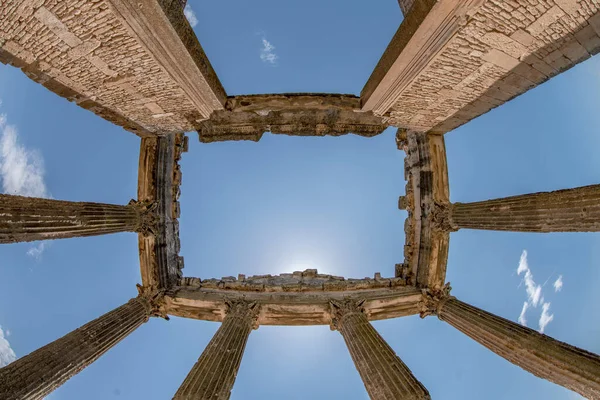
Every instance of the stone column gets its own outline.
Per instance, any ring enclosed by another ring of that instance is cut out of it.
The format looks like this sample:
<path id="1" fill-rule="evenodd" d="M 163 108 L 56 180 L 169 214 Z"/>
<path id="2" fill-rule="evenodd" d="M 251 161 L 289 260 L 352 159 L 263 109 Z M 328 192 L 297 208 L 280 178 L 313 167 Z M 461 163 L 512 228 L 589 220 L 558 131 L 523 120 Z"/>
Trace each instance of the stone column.
<path id="1" fill-rule="evenodd" d="M 0 369 L 0 398 L 4 400 L 29 400 L 42 399 L 92 363 L 149 319 L 150 315 L 154 313 L 154 301 L 144 296 L 138 296 L 127 303 L 111 311 L 53 342 L 27 355 Z"/>
<path id="2" fill-rule="evenodd" d="M 121 232 L 134 232 L 149 233 L 153 230 L 157 220 L 154 211 L 155 207 L 151 204 L 132 201 L 126 206 L 118 205 L 82 202 L 74 202 L 0 194 L 0 243 L 28 242 L 29 241 L 89 236 Z"/>
<path id="3" fill-rule="evenodd" d="M 513 322 L 497 316 L 465 303 L 443 292 L 425 294 L 424 302 L 425 307 L 420 316 L 434 314 L 479 343 L 510 362 L 539 377 L 548 380 L 578 393 L 587 398 L 600 398 L 600 356 L 570 345 Z"/>
<path id="4" fill-rule="evenodd" d="M 251 303 L 240 301 L 227 303 L 228 310 L 222 324 L 187 376 L 175 395 L 173 400 L 202 400 L 206 399 L 219 400 L 229 399 L 242 358 L 248 337 L 252 330 L 257 328 L 258 307 L 256 303 Z"/>
<path id="5" fill-rule="evenodd" d="M 471 203 L 456 203 L 451 206 L 450 214 L 451 224 L 456 228 L 529 232 L 583 232 L 600 231 L 600 184 L 576 188 L 549 192 L 536 193 Z"/>
<path id="6" fill-rule="evenodd" d="M 332 329 L 336 329 L 342 334 L 355 365 L 362 379 L 370 398 L 376 400 L 398 400 L 430 399 L 430 395 L 423 385 L 415 378 L 410 370 L 401 360 L 394 351 L 372 326 L 363 311 L 362 302 L 348 300 L 346 301 L 331 301 L 332 323 Z"/>

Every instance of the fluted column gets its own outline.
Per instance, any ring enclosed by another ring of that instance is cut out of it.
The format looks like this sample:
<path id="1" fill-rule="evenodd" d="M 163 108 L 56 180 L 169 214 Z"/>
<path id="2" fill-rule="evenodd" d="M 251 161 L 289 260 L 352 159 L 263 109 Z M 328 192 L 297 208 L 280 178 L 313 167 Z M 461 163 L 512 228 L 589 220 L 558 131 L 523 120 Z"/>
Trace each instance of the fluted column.
<path id="1" fill-rule="evenodd" d="M 72 377 L 88 366 L 145 322 L 154 311 L 153 301 L 144 296 L 138 296 L 127 303 L 111 311 L 53 342 L 27 355 L 0 369 L 0 398 L 4 400 L 30 400 L 41 399 L 63 384 Z"/>
<path id="2" fill-rule="evenodd" d="M 175 395 L 173 400 L 202 400 L 206 399 L 219 400 L 229 399 L 239 368 L 250 332 L 257 327 L 258 306 L 254 303 L 236 301 L 227 304 L 228 310 L 223 322 L 187 376 Z"/>
<path id="3" fill-rule="evenodd" d="M 148 233 L 152 231 L 156 223 L 155 208 L 153 204 L 132 201 L 127 205 L 118 205 L 84 202 L 74 202 L 0 194 L 0 243 L 7 243 L 89 236 L 121 232 L 137 232 Z"/>
<path id="4" fill-rule="evenodd" d="M 451 206 L 450 213 L 451 225 L 455 228 L 529 232 L 583 232 L 600 231 L 600 184 L 576 188 L 547 192 L 536 193 L 471 203 L 456 203 Z"/>
<path id="5" fill-rule="evenodd" d="M 372 326 L 363 311 L 362 302 L 348 301 L 331 301 L 332 317 L 332 329 L 336 329 L 342 334 L 355 365 L 362 379 L 370 398 L 375 400 L 422 399 L 430 399 L 429 393 L 421 383 L 415 378 L 410 370 L 401 360 L 394 351 Z"/>
<path id="6" fill-rule="evenodd" d="M 437 314 L 440 319 L 448 323 L 476 341 L 512 363 L 537 376 L 565 387 L 582 395 L 587 398 L 593 399 L 600 398 L 600 356 L 559 341 L 531 329 L 497 316 L 465 303 L 444 293 L 435 294 L 426 294 L 424 301 L 425 307 L 421 315 Z"/>

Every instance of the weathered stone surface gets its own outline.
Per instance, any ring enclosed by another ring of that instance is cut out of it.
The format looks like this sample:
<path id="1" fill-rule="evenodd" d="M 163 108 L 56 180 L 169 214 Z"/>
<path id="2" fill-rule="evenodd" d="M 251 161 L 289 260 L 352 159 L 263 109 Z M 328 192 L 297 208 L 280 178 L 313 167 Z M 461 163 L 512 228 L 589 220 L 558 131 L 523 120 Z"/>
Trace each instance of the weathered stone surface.
<path id="1" fill-rule="evenodd" d="M 229 399 L 240 366 L 244 351 L 250 332 L 257 327 L 256 323 L 258 312 L 258 307 L 256 303 L 250 303 L 242 301 L 235 301 L 227 304 L 227 314 L 222 324 L 174 396 L 174 400 L 225 400 Z"/>
<path id="2" fill-rule="evenodd" d="M 406 194 L 399 199 L 399 208 L 408 210 L 408 216 L 405 222 L 405 258 L 404 263 L 410 268 L 406 276 L 419 287 L 439 288 L 444 284 L 448 257 L 449 235 L 444 223 L 450 221 L 441 210 L 440 205 L 449 203 L 449 189 L 445 145 L 443 136 L 399 130 L 397 136 L 398 147 L 406 152 L 405 166 Z"/>
<path id="3" fill-rule="evenodd" d="M 457 228 L 531 232 L 595 232 L 600 231 L 600 185 L 592 185 L 583 187 L 547 192 L 536 193 L 471 203 L 456 203 L 451 206 L 451 224 Z"/>
<path id="4" fill-rule="evenodd" d="M 292 273 L 285 273 L 278 275 L 259 275 L 247 277 L 224 277 L 220 279 L 205 279 L 186 277 L 181 279 L 180 285 L 211 289 L 217 289 L 258 292 L 295 292 L 318 291 L 346 291 L 381 288 L 390 288 L 402 286 L 406 286 L 406 280 L 399 277 L 389 278 L 382 278 L 380 273 L 376 273 L 374 278 L 355 279 L 323 274 L 318 274 L 316 269 L 308 269 L 304 271 L 296 271 Z"/>
<path id="5" fill-rule="evenodd" d="M 401 10 L 404 16 L 406 16 L 412 7 L 413 4 L 415 0 L 398 0 Z"/>
<path id="6" fill-rule="evenodd" d="M 165 297 L 165 307 L 169 315 L 212 321 L 222 321 L 226 314 L 227 302 L 234 300 L 243 300 L 257 303 L 262 307 L 258 319 L 259 325 L 325 325 L 330 323 L 329 300 L 363 299 L 365 312 L 369 320 L 377 320 L 417 314 L 422 300 L 421 292 L 413 286 L 379 286 L 378 280 L 359 280 L 350 288 L 341 289 L 336 287 L 322 288 L 317 285 L 311 291 L 309 285 L 290 284 L 289 290 L 283 290 L 280 286 L 273 290 L 268 284 L 256 282 L 254 291 L 237 289 L 228 285 L 236 282 L 234 277 L 218 280 L 223 283 L 218 286 L 214 285 L 216 280 L 201 280 L 197 278 L 183 278 L 179 284 L 168 291 Z M 333 285 L 341 280 L 333 279 L 329 282 Z"/>
<path id="7" fill-rule="evenodd" d="M 421 132 L 445 133 L 498 106 L 597 53 L 600 49 L 599 18 L 600 4 L 593 0 L 543 0 L 513 1 L 486 0 L 428 1 L 415 2 L 361 93 L 363 108 L 383 117 L 389 124 Z"/>
<path id="8" fill-rule="evenodd" d="M 65 382 L 88 366 L 145 322 L 154 312 L 154 301 L 146 297 L 140 296 L 131 300 L 127 303 L 53 342 L 19 359 L 5 367 L 0 369 L 0 396 L 3 400 L 42 399 Z"/>
<path id="9" fill-rule="evenodd" d="M 512 363 L 537 376 L 565 387 L 591 399 L 600 398 L 600 356 L 556 340 L 533 330 L 487 312 L 458 300 L 454 297 L 440 296 L 432 302 L 433 310 L 441 320 L 445 321 L 487 348 Z"/>
<path id="10" fill-rule="evenodd" d="M 187 137 L 182 134 L 175 134 L 157 138 L 144 138 L 141 143 L 138 176 L 138 197 L 141 201 L 156 204 L 156 212 L 159 221 L 158 228 L 154 235 L 139 235 L 140 263 L 142 281 L 145 286 L 160 288 L 168 288 L 174 285 L 182 276 L 183 258 L 179 256 L 180 247 L 178 218 L 180 212 L 178 200 L 180 195 L 180 188 L 182 176 L 179 161 L 183 152 L 187 151 L 188 145 Z"/>
<path id="11" fill-rule="evenodd" d="M 144 0 L 133 2 L 118 0 L 85 1 L 81 0 L 26 0 L 22 1 L 4 1 L 0 3 L 0 61 L 18 67 L 32 79 L 43 84 L 47 88 L 110 121 L 141 136 L 159 135 L 192 130 L 199 120 L 208 118 L 214 109 L 220 109 L 225 101 L 225 93 L 184 16 L 180 5 L 167 0 Z"/>
<path id="12" fill-rule="evenodd" d="M 146 203 L 131 201 L 127 206 L 86 202 L 74 202 L 0 194 L 0 243 L 8 243 L 90 236 L 121 232 L 140 232 L 140 236 L 146 236 L 157 230 L 154 206 L 150 203 Z"/>
<path id="13" fill-rule="evenodd" d="M 370 398 L 376 400 L 416 399 L 430 399 L 429 393 L 421 383 L 415 378 L 410 370 L 395 353 L 394 351 L 368 321 L 363 308 L 363 300 L 331 301 L 332 323 L 332 329 L 338 330 L 343 337 L 356 367 L 362 379 Z"/>
<path id="14" fill-rule="evenodd" d="M 278 94 L 235 96 L 228 99 L 224 110 L 214 112 L 210 119 L 201 123 L 198 127 L 199 138 L 203 142 L 234 140 L 247 140 L 258 141 L 264 132 L 302 136 L 319 136 L 330 135 L 337 136 L 350 133 L 370 137 L 380 134 L 388 126 L 383 123 L 382 118 L 374 116 L 371 112 L 361 112 L 360 107 L 360 98 L 351 95 L 313 94 Z"/>

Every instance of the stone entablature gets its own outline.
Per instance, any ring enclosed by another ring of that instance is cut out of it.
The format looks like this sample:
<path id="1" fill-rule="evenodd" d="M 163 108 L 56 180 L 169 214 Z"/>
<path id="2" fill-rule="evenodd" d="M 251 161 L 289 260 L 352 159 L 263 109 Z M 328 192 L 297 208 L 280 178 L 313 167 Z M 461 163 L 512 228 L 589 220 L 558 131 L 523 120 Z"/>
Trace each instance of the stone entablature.
<path id="1" fill-rule="evenodd" d="M 203 279 L 191 277 L 185 277 L 180 280 L 180 286 L 187 286 L 196 288 L 259 292 L 296 292 L 319 291 L 347 291 L 399 287 L 407 285 L 406 279 L 401 277 L 387 278 L 382 278 L 380 273 L 375 273 L 374 278 L 355 279 L 316 273 L 315 269 L 308 269 L 304 271 L 298 271 L 276 275 L 259 275 L 248 277 L 240 274 L 237 278 L 232 276 L 219 279 Z"/>
<path id="2" fill-rule="evenodd" d="M 382 133 L 387 126 L 382 119 L 369 112 L 361 111 L 360 98 L 352 95 L 335 94 L 291 93 L 289 94 L 273 94 L 236 96 L 228 98 L 224 110 L 215 111 L 209 120 L 201 122 L 197 128 L 201 142 L 207 143 L 216 141 L 237 140 L 246 140 L 259 141 L 264 132 L 301 136 L 318 136 L 331 135 L 336 136 L 351 133 L 367 137 L 371 137 Z"/>
<path id="3" fill-rule="evenodd" d="M 445 133 L 529 90 L 595 54 L 600 50 L 600 4 L 594 0 L 532 0 L 526 1 L 484 0 L 438 1 L 421 0 L 415 2 L 361 93 L 365 110 L 371 110 L 384 117 L 390 125 L 425 132 Z"/>
<path id="4" fill-rule="evenodd" d="M 214 109 L 220 109 L 225 100 L 225 93 L 184 16 L 180 5 L 167 0 L 141 0 L 133 2 L 121 0 L 82 1 L 78 0 L 22 0 L 0 2 L 0 62 L 18 67 L 29 77 L 61 96 L 142 137 L 193 130 L 198 121 L 208 118 Z"/>
<path id="5" fill-rule="evenodd" d="M 0 396 L 4 399 L 40 399 L 83 369 L 151 317 L 171 315 L 223 323 L 208 350 L 205 365 L 193 379 L 216 378 L 197 387 L 192 396 L 228 398 L 250 330 L 260 325 L 332 325 L 341 331 L 372 399 L 430 398 L 426 390 L 367 321 L 415 315 L 435 315 L 504 358 L 530 372 L 590 398 L 600 397 L 600 357 L 499 317 L 449 296 L 449 285 L 444 286 L 450 231 L 460 228 L 537 231 L 599 231 L 598 185 L 550 193 L 540 193 L 468 204 L 450 204 L 444 133 L 499 105 L 600 51 L 600 2 L 590 0 L 399 0 L 406 17 L 360 96 L 327 94 L 286 94 L 227 97 L 183 13 L 184 0 L 25 0 L 0 2 L 0 62 L 13 65 L 49 89 L 108 120 L 142 136 L 138 181 L 138 200 L 127 206 L 101 206 L 90 213 L 96 218 L 130 221 L 118 231 L 138 231 L 142 281 L 137 298 L 0 370 Z M 258 140 L 265 131 L 299 136 L 355 134 L 369 137 L 381 133 L 389 123 L 400 127 L 397 144 L 405 153 L 406 196 L 399 200 L 400 208 L 407 209 L 405 261 L 396 265 L 394 278 L 347 279 L 310 270 L 288 274 L 227 277 L 216 279 L 183 278 L 178 225 L 181 176 L 179 161 L 188 143 L 181 131 L 199 130 L 201 142 L 228 140 Z M 28 228 L 57 235 L 72 216 L 49 211 L 50 226 L 39 226 L 40 216 L 32 202 L 21 200 Z M 5 230 L 9 236 L 19 229 L 9 224 Z M 95 234 L 111 232 L 93 227 Z"/>
<path id="6" fill-rule="evenodd" d="M 398 204 L 399 208 L 408 212 L 404 227 L 405 232 L 404 263 L 396 275 L 407 277 L 413 283 L 420 287 L 438 288 L 444 285 L 449 242 L 448 218 L 443 217 L 445 208 L 441 205 L 449 204 L 449 188 L 444 137 L 440 135 L 428 135 L 399 129 L 396 138 L 398 148 L 406 153 L 404 174 L 407 181 L 405 195 L 400 197 Z"/>
<path id="7" fill-rule="evenodd" d="M 180 188 L 182 180 L 182 175 L 179 162 L 183 153 L 188 150 L 188 138 L 183 134 L 175 134 L 157 138 L 142 138 L 138 176 L 138 200 L 145 202 L 151 202 L 157 205 L 155 209 L 159 220 L 159 228 L 154 235 L 139 235 L 140 265 L 144 287 L 166 288 L 175 284 L 182 275 L 182 270 L 184 266 L 183 257 L 179 256 L 180 246 L 178 219 L 180 215 L 180 206 L 178 200 L 181 193 Z"/>
<path id="8" fill-rule="evenodd" d="M 240 300 L 244 301 L 255 302 L 262 307 L 257 321 L 261 325 L 329 325 L 331 321 L 330 312 L 330 301 L 358 300 L 364 301 L 365 312 L 369 320 L 380 320 L 418 314 L 422 307 L 423 297 L 421 291 L 412 286 L 405 286 L 339 291 L 250 291 L 189 286 L 176 286 L 166 292 L 164 300 L 165 310 L 169 315 L 209 321 L 222 321 L 226 313 L 228 302 Z"/>

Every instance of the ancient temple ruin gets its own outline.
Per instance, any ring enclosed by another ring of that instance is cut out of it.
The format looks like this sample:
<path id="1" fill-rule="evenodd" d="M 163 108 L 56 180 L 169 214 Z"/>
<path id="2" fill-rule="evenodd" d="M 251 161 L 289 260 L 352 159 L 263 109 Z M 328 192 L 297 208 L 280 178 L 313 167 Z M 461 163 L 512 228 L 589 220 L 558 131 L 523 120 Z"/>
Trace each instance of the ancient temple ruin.
<path id="1" fill-rule="evenodd" d="M 130 301 L 0 370 L 0 399 L 41 399 L 71 378 L 152 317 L 178 316 L 221 323 L 220 327 L 173 397 L 177 399 L 228 399 L 250 334 L 261 325 L 329 325 L 341 334 L 371 399 L 430 399 L 427 389 L 369 322 L 412 315 L 437 316 L 493 352 L 525 370 L 590 398 L 600 398 L 600 357 L 469 305 L 450 294 L 446 273 L 450 233 L 462 228 L 530 232 L 565 232 L 600 231 L 600 185 L 467 203 L 450 203 L 444 134 L 538 85 L 600 51 L 600 4 L 595 0 L 398 0 L 405 17 L 359 96 L 332 94 L 277 94 L 228 96 L 183 13 L 184 0 L 0 0 L 0 61 L 13 66 L 53 92 L 141 137 L 137 200 L 121 205 L 76 202 L 0 195 L 0 243 L 67 238 L 124 232 L 138 232 L 142 284 Z M 390 126 L 398 127 L 397 147 L 405 152 L 406 195 L 400 198 L 399 207 L 407 210 L 405 259 L 384 277 L 375 272 L 373 279 L 348 279 L 308 270 L 274 276 L 245 276 L 204 279 L 183 276 L 178 227 L 181 174 L 179 161 L 189 144 L 184 132 L 198 131 L 200 141 L 259 140 L 264 132 L 292 135 L 377 135 Z"/>

